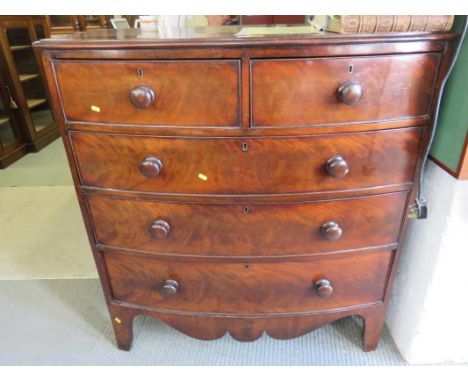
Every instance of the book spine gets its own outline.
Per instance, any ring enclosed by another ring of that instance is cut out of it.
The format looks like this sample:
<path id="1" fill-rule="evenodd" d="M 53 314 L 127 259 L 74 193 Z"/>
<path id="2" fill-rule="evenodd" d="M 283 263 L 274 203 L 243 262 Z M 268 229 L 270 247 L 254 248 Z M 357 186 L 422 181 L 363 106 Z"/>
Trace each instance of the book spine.
<path id="1" fill-rule="evenodd" d="M 429 20 L 426 29 L 426 31 L 446 31 L 450 30 L 453 24 L 454 18 L 454 16 L 435 15 L 433 16 L 429 16 Z"/>
<path id="2" fill-rule="evenodd" d="M 365 15 L 345 15 L 341 17 L 341 33 L 369 33 L 402 32 L 446 31 L 450 30 L 453 24 L 454 16 L 442 15 Z"/>
<path id="3" fill-rule="evenodd" d="M 341 16 L 341 33 L 357 33 L 361 24 L 361 16 L 355 16 L 349 15 L 351 16 Z"/>
<path id="4" fill-rule="evenodd" d="M 409 30 L 411 24 L 412 18 L 412 16 L 406 15 L 402 15 L 400 16 L 396 16 L 395 24 L 393 30 L 395 32 L 404 32 Z"/>

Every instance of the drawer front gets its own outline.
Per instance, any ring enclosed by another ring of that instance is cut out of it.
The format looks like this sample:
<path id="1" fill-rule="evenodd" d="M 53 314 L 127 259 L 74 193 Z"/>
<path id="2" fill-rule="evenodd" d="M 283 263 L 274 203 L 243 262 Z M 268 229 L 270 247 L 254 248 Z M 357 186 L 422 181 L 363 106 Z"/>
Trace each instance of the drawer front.
<path id="1" fill-rule="evenodd" d="M 104 254 L 105 264 L 109 277 L 114 299 L 128 303 L 191 312 L 201 312 L 247 314 L 317 311 L 342 308 L 381 301 L 384 291 L 391 252 L 385 252 L 319 258 L 307 261 L 263 262 L 248 262 L 169 261 L 115 252 Z"/>
<path id="2" fill-rule="evenodd" d="M 55 69 L 65 114 L 68 121 L 125 124 L 179 126 L 203 126 L 212 127 L 239 126 L 239 60 L 204 60 L 197 61 L 55 61 Z"/>
<path id="3" fill-rule="evenodd" d="M 88 204 L 94 227 L 98 244 L 165 254 L 207 255 L 216 256 L 247 256 L 305 254 L 344 250 L 396 243 L 407 195 L 406 191 L 386 195 L 320 202 L 277 204 L 222 204 L 178 203 L 120 199 L 95 196 L 88 197 Z"/>
<path id="4" fill-rule="evenodd" d="M 440 54 L 409 54 L 383 57 L 356 57 L 317 59 L 258 60 L 252 61 L 252 126 L 298 126 L 384 120 L 427 115 L 430 105 L 440 58 Z"/>
<path id="5" fill-rule="evenodd" d="M 70 133 L 82 185 L 93 187 L 159 193 L 203 194 L 263 194 L 300 193 L 356 189 L 393 184 L 407 183 L 413 180 L 422 128 L 405 129 L 336 135 L 297 137 L 251 138 L 186 138 L 135 136 L 111 134 Z"/>

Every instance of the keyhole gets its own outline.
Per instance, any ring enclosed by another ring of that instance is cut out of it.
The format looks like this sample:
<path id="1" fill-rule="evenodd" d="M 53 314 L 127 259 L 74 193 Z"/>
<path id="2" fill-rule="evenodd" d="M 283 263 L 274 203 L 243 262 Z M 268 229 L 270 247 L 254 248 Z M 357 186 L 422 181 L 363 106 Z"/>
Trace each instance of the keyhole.
<path id="1" fill-rule="evenodd" d="M 249 208 L 248 207 L 244 207 L 243 210 L 244 215 L 247 215 L 249 212 Z"/>
<path id="2" fill-rule="evenodd" d="M 244 143 L 246 142 L 242 143 L 242 151 L 247 152 L 248 150 L 248 143 Z"/>
<path id="3" fill-rule="evenodd" d="M 137 70 L 138 79 L 139 77 L 140 79 L 143 78 L 143 70 L 140 66 Z"/>
<path id="4" fill-rule="evenodd" d="M 247 271 L 248 271 L 249 267 L 249 265 L 247 264 L 244 265 L 244 270 Z"/>
<path id="5" fill-rule="evenodd" d="M 350 72 L 348 73 L 352 73 L 353 71 L 353 65 L 349 65 L 348 71 Z"/>

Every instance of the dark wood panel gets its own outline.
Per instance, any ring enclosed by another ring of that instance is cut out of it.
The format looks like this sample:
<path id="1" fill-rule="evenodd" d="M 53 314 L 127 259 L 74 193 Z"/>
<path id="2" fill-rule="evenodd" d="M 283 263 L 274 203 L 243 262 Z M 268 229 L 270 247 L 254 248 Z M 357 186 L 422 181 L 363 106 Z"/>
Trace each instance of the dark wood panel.
<path id="1" fill-rule="evenodd" d="M 324 59 L 252 60 L 252 126 L 299 126 L 328 123 L 339 123 L 355 121 L 374 121 L 426 115 L 432 98 L 437 69 L 440 59 L 440 54 L 415 54 L 375 57 L 355 57 Z M 360 89 L 359 95 L 352 92 Z M 343 94 L 340 101 L 340 88 Z M 356 99 L 347 99 L 354 95 Z"/>
<path id="2" fill-rule="evenodd" d="M 88 186 L 159 193 L 212 194 L 262 194 L 293 193 L 353 189 L 412 181 L 419 147 L 421 127 L 378 132 L 300 137 L 256 138 L 190 138 L 131 136 L 112 134 L 95 134 L 71 132 L 70 135 L 80 173 L 82 184 Z M 338 154 L 344 158 L 349 168 L 349 173 L 340 179 L 329 174 L 325 167 L 326 161 Z M 158 157 L 162 164 L 159 175 L 150 179 L 144 176 L 139 169 L 147 157 Z"/>
<path id="3" fill-rule="evenodd" d="M 94 227 L 97 243 L 105 245 L 147 251 L 162 254 L 174 254 L 228 256 L 249 256 L 305 254 L 355 249 L 363 247 L 396 244 L 407 193 L 403 192 L 388 195 L 321 202 L 272 204 L 217 204 L 154 202 L 100 197 L 88 197 L 88 204 Z M 337 226 L 325 230 L 326 224 L 334 221 Z M 162 223 L 156 224 L 159 220 L 167 223 L 166 231 Z"/>
<path id="4" fill-rule="evenodd" d="M 168 261 L 136 255 L 131 255 L 115 252 L 104 253 L 104 259 L 115 300 L 133 304 L 191 312 L 232 313 L 239 314 L 254 313 L 254 314 L 317 311 L 347 307 L 377 302 L 382 299 L 388 268 L 392 253 L 388 251 L 331 258 L 326 257 L 305 261 L 290 262 L 286 261 L 280 263 L 274 262 L 210 262 Z M 328 296 L 319 296 L 316 283 L 321 280 L 329 280 L 332 290 Z M 177 281 L 178 287 L 174 294 L 169 294 L 169 288 L 163 289 L 169 280 Z"/>
<path id="5" fill-rule="evenodd" d="M 424 117 L 411 117 L 402 119 L 383 121 L 371 123 L 367 122 L 361 123 L 331 124 L 298 127 L 256 128 L 246 128 L 230 127 L 218 128 L 179 126 L 176 128 L 169 126 L 132 125 L 122 124 L 106 124 L 79 122 L 69 122 L 65 123 L 65 129 L 70 130 L 93 132 L 102 132 L 123 134 L 144 135 L 195 137 L 220 137 L 224 136 L 229 137 L 288 136 L 318 135 L 340 133 L 366 132 L 370 131 L 394 129 L 407 127 L 426 126 L 430 119 L 426 116 Z M 248 103 L 245 108 L 247 121 L 244 126 L 249 126 Z"/>
<path id="6" fill-rule="evenodd" d="M 334 34 L 336 44 L 328 42 L 319 41 L 313 44 L 311 36 L 304 40 L 292 41 L 286 38 L 278 39 L 276 45 L 272 44 L 267 48 L 253 38 L 237 39 L 241 47 L 231 46 L 227 49 L 220 48 L 219 45 L 207 43 L 204 47 L 196 47 L 192 45 L 188 47 L 178 45 L 173 47 L 156 47 L 152 45 L 135 43 L 132 49 L 99 49 L 94 43 L 90 43 L 87 49 L 80 47 L 73 49 L 55 49 L 46 51 L 52 59 L 109 60 L 115 60 L 119 59 L 126 60 L 194 59 L 208 58 L 215 59 L 237 59 L 264 58 L 333 57 L 378 55 L 430 52 L 443 52 L 446 43 L 437 39 L 421 39 L 414 35 L 404 41 L 398 42 L 393 42 L 380 38 L 369 38 L 375 35 L 371 35 L 356 39 L 356 44 L 352 44 L 346 39 L 341 40 L 337 38 L 346 35 Z M 450 38 L 445 31 L 442 40 Z M 51 43 L 55 43 L 55 37 Z"/>
<path id="7" fill-rule="evenodd" d="M 411 182 L 401 184 L 348 190 L 326 191 L 320 191 L 308 193 L 282 194 L 270 194 L 266 195 L 260 194 L 209 194 L 205 195 L 187 194 L 157 194 L 145 192 L 133 191 L 121 191 L 113 189 L 106 189 L 83 186 L 80 187 L 82 193 L 86 195 L 91 195 L 106 196 L 122 198 L 137 198 L 141 200 L 163 201 L 176 202 L 197 202 L 204 203 L 208 202 L 236 204 L 253 203 L 309 202 L 314 201 L 321 201 L 355 197 L 361 197 L 378 195 L 411 190 L 413 184 Z"/>
<path id="8" fill-rule="evenodd" d="M 274 16 L 272 15 L 242 15 L 241 18 L 241 24 L 244 25 L 253 25 L 264 24 L 262 25 L 274 24 Z"/>
<path id="9" fill-rule="evenodd" d="M 137 315 L 144 314 L 164 321 L 172 327 L 187 335 L 204 340 L 214 340 L 222 337 L 227 333 L 237 341 L 253 341 L 265 334 L 276 339 L 288 339 L 300 336 L 343 317 L 354 315 L 360 315 L 364 320 L 363 344 L 365 351 L 375 350 L 383 326 L 385 313 L 384 304 L 381 302 L 349 309 L 342 309 L 318 313 L 281 314 L 249 316 L 233 315 L 187 314 L 183 312 L 169 312 L 165 310 L 140 308 L 117 302 L 109 304 L 109 308 L 119 348 L 123 350 L 130 350 L 133 334 L 133 318 Z M 355 326 L 360 327 L 357 322 Z"/>
<path id="10" fill-rule="evenodd" d="M 153 125 L 226 126 L 239 126 L 239 60 L 207 60 L 203 61 L 112 61 L 55 61 L 56 74 L 66 118 L 72 121 Z"/>

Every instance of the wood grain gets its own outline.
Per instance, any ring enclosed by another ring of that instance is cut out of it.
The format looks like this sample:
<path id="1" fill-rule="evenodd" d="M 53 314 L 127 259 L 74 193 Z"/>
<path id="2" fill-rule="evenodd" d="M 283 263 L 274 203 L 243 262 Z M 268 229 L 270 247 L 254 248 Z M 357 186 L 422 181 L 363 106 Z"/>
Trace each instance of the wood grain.
<path id="1" fill-rule="evenodd" d="M 116 252 L 105 252 L 104 258 L 115 300 L 143 306 L 148 306 L 187 312 L 208 312 L 214 314 L 269 314 L 274 313 L 319 311 L 349 307 L 381 301 L 386 281 L 386 276 L 391 256 L 391 251 L 321 258 L 306 261 L 258 262 L 253 261 L 245 262 L 177 261 L 176 257 L 170 260 L 165 260 Z M 334 286 L 334 293 L 328 298 L 318 297 L 313 290 L 313 282 L 326 277 Z M 160 290 L 167 279 L 176 280 L 180 286 L 179 292 L 168 298 Z"/>
<path id="2" fill-rule="evenodd" d="M 67 120 L 74 121 L 152 125 L 209 126 L 215 127 L 226 126 L 240 126 L 239 99 L 239 72 L 240 62 L 236 60 L 170 61 L 55 61 L 55 69 L 64 109 Z M 144 86 L 153 90 L 156 98 L 153 104 L 145 109 L 136 108 L 130 100 L 130 91 L 139 86 Z M 93 110 L 92 106 L 98 107 L 99 111 Z M 143 72 L 140 79 L 138 69 Z"/>
<path id="3" fill-rule="evenodd" d="M 294 193 L 354 189 L 391 184 L 397 184 L 412 181 L 419 148 L 421 127 L 388 131 L 337 135 L 266 138 L 211 138 L 147 137 L 111 134 L 92 134 L 71 132 L 70 137 L 73 145 L 82 184 L 86 186 L 159 193 L 208 194 L 263 194 Z M 329 175 L 325 169 L 327 160 L 337 154 L 346 159 L 350 169 L 348 175 L 339 179 Z M 140 173 L 140 165 L 146 156 L 155 156 L 163 162 L 163 169 L 155 179 L 148 179 Z M 243 144 L 247 144 L 247 151 L 243 151 Z"/>
<path id="4" fill-rule="evenodd" d="M 328 123 L 338 123 L 364 121 L 374 121 L 424 115 L 428 113 L 436 77 L 435 75 L 440 59 L 440 54 L 411 54 L 403 55 L 372 57 L 353 57 L 322 59 L 252 60 L 252 78 L 252 126 L 299 126 Z M 362 88 L 362 99 L 355 105 L 348 105 L 338 100 L 337 93 L 340 87 L 351 80 Z"/>
<path id="5" fill-rule="evenodd" d="M 375 350 L 381 332 L 385 310 L 383 303 L 377 303 L 360 307 L 323 312 L 317 312 L 294 314 L 262 315 L 214 315 L 202 314 L 192 315 L 181 312 L 168 312 L 167 310 L 151 308 L 141 308 L 116 302 L 112 302 L 109 307 L 112 318 L 119 317 L 120 325 L 113 321 L 118 347 L 123 350 L 129 350 L 132 344 L 133 332 L 133 318 L 137 315 L 141 314 L 162 320 L 175 329 L 189 336 L 203 340 L 212 340 L 220 338 L 228 334 L 237 341 L 253 341 L 259 339 L 264 333 L 273 338 L 283 340 L 297 337 L 344 317 L 354 315 L 359 315 L 364 319 L 363 346 L 365 351 Z"/>
<path id="6" fill-rule="evenodd" d="M 179 203 L 142 201 L 101 197 L 88 197 L 87 202 L 93 222 L 97 243 L 104 245 L 145 251 L 162 254 L 176 254 L 222 256 L 286 256 L 292 254 L 306 254 L 356 249 L 363 247 L 388 245 L 396 243 L 407 194 L 403 192 L 379 196 L 329 201 L 325 202 L 266 204 L 223 204 Z M 342 237 L 335 241 L 329 241 L 321 230 L 322 225 L 330 221 L 336 221 L 342 229 Z M 162 219 L 170 225 L 170 232 L 160 240 L 155 239 L 151 228 L 154 222 Z"/>

